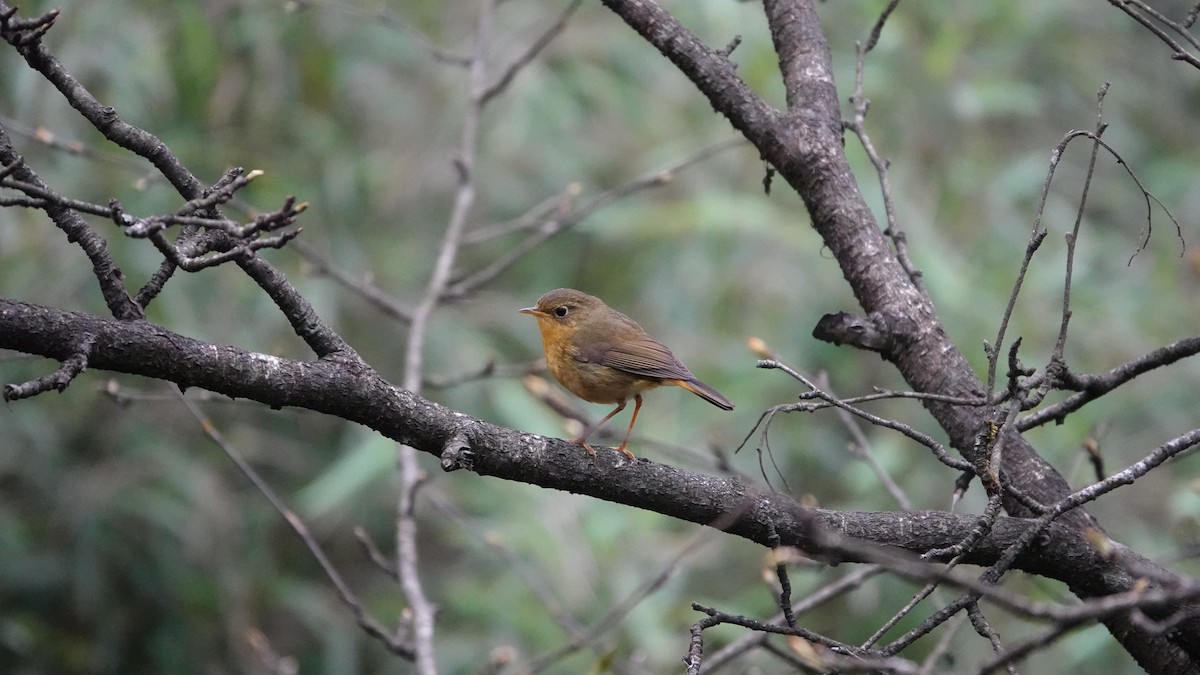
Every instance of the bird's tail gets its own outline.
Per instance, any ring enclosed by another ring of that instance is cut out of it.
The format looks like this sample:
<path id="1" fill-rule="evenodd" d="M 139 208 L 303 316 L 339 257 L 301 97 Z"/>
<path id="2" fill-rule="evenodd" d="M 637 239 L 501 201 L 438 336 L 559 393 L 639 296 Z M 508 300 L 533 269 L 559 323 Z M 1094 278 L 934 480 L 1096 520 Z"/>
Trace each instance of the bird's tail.
<path id="1" fill-rule="evenodd" d="M 701 397 L 716 406 L 725 410 L 734 410 L 734 405 L 731 401 L 711 387 L 696 379 L 684 380 L 680 379 L 671 381 L 671 382 Z"/>

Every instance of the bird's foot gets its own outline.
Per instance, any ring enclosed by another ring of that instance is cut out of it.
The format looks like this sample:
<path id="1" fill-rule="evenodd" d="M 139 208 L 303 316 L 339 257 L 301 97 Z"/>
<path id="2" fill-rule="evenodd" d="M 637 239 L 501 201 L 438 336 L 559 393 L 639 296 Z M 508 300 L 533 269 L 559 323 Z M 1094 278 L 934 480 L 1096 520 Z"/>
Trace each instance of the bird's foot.
<path id="1" fill-rule="evenodd" d="M 583 447 L 587 451 L 590 456 L 595 457 L 596 453 L 594 449 L 588 444 L 584 438 L 578 438 L 571 441 Z"/>

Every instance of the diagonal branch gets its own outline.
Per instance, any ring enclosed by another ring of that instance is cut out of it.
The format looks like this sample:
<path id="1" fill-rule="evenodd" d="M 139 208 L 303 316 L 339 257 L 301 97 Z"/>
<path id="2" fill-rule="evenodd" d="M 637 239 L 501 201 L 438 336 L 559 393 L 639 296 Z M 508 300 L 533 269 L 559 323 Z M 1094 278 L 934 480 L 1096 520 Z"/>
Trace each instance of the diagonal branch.
<path id="1" fill-rule="evenodd" d="M 126 320 L 134 320 L 144 318 L 143 310 L 129 295 L 106 241 L 74 210 L 53 200 L 47 200 L 38 205 L 67 236 L 67 240 L 78 244 L 89 260 L 107 306 L 114 317 Z M 14 149 L 6 132 L 0 126 L 0 167 L 7 175 L 47 194 L 55 194 L 33 170 L 28 167 Z"/>
<path id="2" fill-rule="evenodd" d="M 1053 421 L 1060 423 L 1071 413 L 1133 379 L 1152 370 L 1166 366 L 1200 353 L 1200 337 L 1192 337 L 1177 341 L 1120 365 L 1104 373 L 1078 375 L 1065 371 L 1059 374 L 1058 387 L 1078 392 L 1057 403 L 1030 414 L 1017 422 L 1017 429 L 1024 431 Z"/>
<path id="3" fill-rule="evenodd" d="M 76 351 L 77 334 L 94 335 L 88 368 L 147 376 L 275 407 L 295 407 L 333 415 L 362 425 L 425 453 L 440 455 L 450 440 L 461 437 L 467 441 L 470 466 L 456 465 L 449 469 L 468 468 L 478 474 L 574 492 L 700 524 L 719 524 L 722 530 L 770 547 L 773 528 L 783 545 L 796 546 L 818 556 L 824 550 L 815 529 L 919 553 L 956 543 L 974 529 L 976 516 L 927 511 L 896 513 L 842 512 L 803 508 L 788 495 L 760 493 L 736 477 L 726 478 L 689 472 L 641 458 L 630 465 L 616 452 L 604 451 L 592 460 L 572 443 L 503 428 L 449 409 L 388 383 L 366 365 L 323 359 L 301 362 L 194 340 L 148 322 L 122 322 L 0 298 L 0 347 L 57 359 L 70 358 Z M 1058 522 L 1046 523 L 1044 534 L 1056 543 L 1018 554 L 1014 568 L 1098 589 L 1111 585 L 1132 584 L 1135 578 Z M 991 565 L 1031 527 L 1024 519 L 1000 518 L 984 539 L 962 558 L 965 564 Z M 1135 563 L 1140 575 L 1170 578 L 1176 575 L 1129 550 L 1122 555 Z M 863 560 L 852 553 L 841 552 L 840 561 Z"/>
<path id="4" fill-rule="evenodd" d="M 859 304 L 892 336 L 882 354 L 916 391 L 974 399 L 982 398 L 985 389 L 962 353 L 951 340 L 932 303 L 913 282 L 880 229 L 858 186 L 845 154 L 838 96 L 834 83 L 832 61 L 812 0 L 764 0 L 763 6 L 779 58 L 789 111 L 781 114 L 768 106 L 737 76 L 728 55 L 708 47 L 658 5 L 638 0 L 603 0 L 606 5 L 681 70 L 708 101 L 754 144 L 763 158 L 803 199 L 814 227 L 837 262 Z M 1056 503 L 1071 492 L 1067 481 L 1017 433 L 1007 437 L 999 473 L 1006 484 L 1020 486 L 1028 498 L 1043 504 Z M 974 444 L 986 420 L 986 411 L 930 399 L 923 402 L 949 436 L 951 445 L 977 465 L 987 444 Z M 1105 619 L 1111 632 L 1145 667 L 1166 669 L 1177 662 L 1182 648 L 1169 637 L 1149 633 L 1120 615 Z M 1085 532 L 1098 527 L 1088 512 L 1075 508 L 1059 520 L 1083 538 Z M 1107 594 L 1129 590 L 1132 577 L 1126 575 L 1124 583 L 1072 586 L 1078 594 Z M 1032 515 L 1026 505 L 1006 490 L 1003 499 L 1005 510 L 1015 515 Z"/>
<path id="5" fill-rule="evenodd" d="M 15 17 L 16 10 L 4 0 L 0 0 L 0 36 L 14 46 L 30 66 L 58 89 L 70 104 L 110 141 L 150 161 L 186 200 L 202 199 L 206 194 L 206 187 L 174 154 L 165 143 L 154 135 L 122 120 L 114 108 L 102 104 L 75 78 L 62 65 L 40 41 L 44 30 L 13 30 L 24 24 Z M 287 280 L 284 274 L 251 251 L 243 249 L 235 263 L 267 293 L 284 314 L 298 336 L 319 356 L 358 360 L 358 355 L 335 331 L 321 320 L 311 305 Z M 121 299 L 102 277 L 101 284 L 106 299 L 115 316 L 132 319 L 141 317 L 141 306 Z M 173 272 L 173 266 L 168 260 L 152 280 L 158 287 L 149 286 L 138 297 L 147 301 L 153 297 Z M 114 277 L 120 273 L 111 264 L 102 269 L 90 252 L 97 276 Z M 43 17 L 45 29 L 49 28 L 57 11 Z M 17 174 L 18 179 L 35 184 L 28 176 Z M 9 145 L 5 139 L 0 139 L 0 152 Z M 0 164 L 9 165 L 11 161 L 0 155 Z M 224 250 L 232 249 L 235 245 L 229 244 Z M 80 225 L 67 223 L 78 230 Z"/>

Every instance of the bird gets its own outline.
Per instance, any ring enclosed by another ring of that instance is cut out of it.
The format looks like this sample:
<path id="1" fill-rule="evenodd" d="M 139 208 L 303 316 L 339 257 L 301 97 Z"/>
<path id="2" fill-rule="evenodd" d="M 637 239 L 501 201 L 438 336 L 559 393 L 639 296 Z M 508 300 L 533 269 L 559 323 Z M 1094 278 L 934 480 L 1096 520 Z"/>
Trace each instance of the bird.
<path id="1" fill-rule="evenodd" d="M 572 441 L 581 446 L 593 457 L 596 453 L 586 438 L 624 408 L 632 396 L 635 405 L 627 431 L 617 450 L 632 460 L 636 458 L 627 448 L 629 438 L 643 403 L 642 391 L 665 385 L 680 386 L 723 410 L 734 410 L 734 404 L 715 389 L 699 380 L 660 342 L 652 337 L 634 320 L 607 305 L 599 298 L 574 289 L 561 288 L 542 294 L 535 306 L 523 308 L 518 312 L 534 316 L 539 326 L 547 365 L 555 379 L 577 397 L 592 403 L 616 404 L 614 409 Z"/>

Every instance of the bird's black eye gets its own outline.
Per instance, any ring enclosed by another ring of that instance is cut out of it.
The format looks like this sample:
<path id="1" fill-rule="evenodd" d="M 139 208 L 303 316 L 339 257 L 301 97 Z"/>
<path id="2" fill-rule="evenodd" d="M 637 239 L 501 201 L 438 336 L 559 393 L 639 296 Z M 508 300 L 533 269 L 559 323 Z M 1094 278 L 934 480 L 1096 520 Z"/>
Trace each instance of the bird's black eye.
<path id="1" fill-rule="evenodd" d="M 553 311 L 555 315 L 560 318 L 566 317 L 569 312 L 569 308 L 566 306 L 557 306 Z"/>

